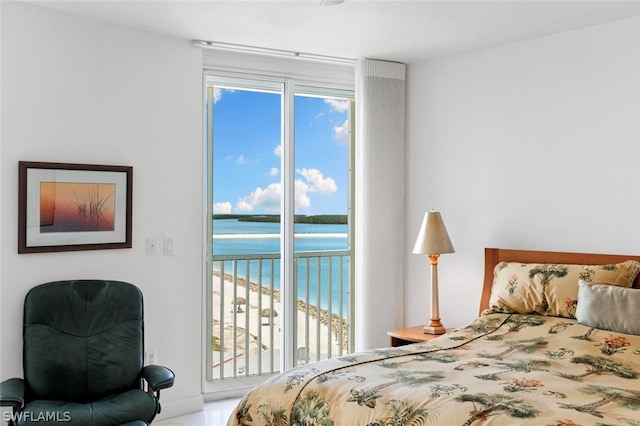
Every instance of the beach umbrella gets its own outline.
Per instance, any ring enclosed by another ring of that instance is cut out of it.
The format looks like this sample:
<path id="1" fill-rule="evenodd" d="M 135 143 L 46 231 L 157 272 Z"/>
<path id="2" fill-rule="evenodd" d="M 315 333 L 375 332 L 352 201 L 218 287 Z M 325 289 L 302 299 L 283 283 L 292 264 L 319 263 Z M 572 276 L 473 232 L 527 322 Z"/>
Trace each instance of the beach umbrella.
<path id="1" fill-rule="evenodd" d="M 240 313 L 244 312 L 242 308 L 242 305 L 246 305 L 246 299 L 242 297 L 238 297 L 234 300 L 236 301 L 232 301 L 232 304 L 234 304 L 236 308 L 236 312 Z"/>
<path id="2" fill-rule="evenodd" d="M 272 315 L 272 313 L 274 318 L 278 316 L 278 314 L 276 310 L 271 310 L 270 308 L 266 308 L 261 311 L 261 317 L 267 319 L 267 323 L 263 323 L 263 325 L 269 325 L 270 323 L 270 319 Z"/>

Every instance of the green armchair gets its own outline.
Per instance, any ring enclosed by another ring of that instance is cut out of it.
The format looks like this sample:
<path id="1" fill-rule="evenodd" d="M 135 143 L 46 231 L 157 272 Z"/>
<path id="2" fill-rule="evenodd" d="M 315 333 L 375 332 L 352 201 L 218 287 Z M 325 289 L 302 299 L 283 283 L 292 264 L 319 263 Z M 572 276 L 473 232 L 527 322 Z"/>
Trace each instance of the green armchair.
<path id="1" fill-rule="evenodd" d="M 118 281 L 91 280 L 47 282 L 33 288 L 25 296 L 23 326 L 23 378 L 11 378 L 0 383 L 0 406 L 12 407 L 12 413 L 4 416 L 10 425 L 41 425 L 55 423 L 86 426 L 139 425 L 149 424 L 160 411 L 160 390 L 171 387 L 175 379 L 174 373 L 167 368 L 157 365 L 143 366 L 144 346 L 143 296 L 135 285 Z"/>

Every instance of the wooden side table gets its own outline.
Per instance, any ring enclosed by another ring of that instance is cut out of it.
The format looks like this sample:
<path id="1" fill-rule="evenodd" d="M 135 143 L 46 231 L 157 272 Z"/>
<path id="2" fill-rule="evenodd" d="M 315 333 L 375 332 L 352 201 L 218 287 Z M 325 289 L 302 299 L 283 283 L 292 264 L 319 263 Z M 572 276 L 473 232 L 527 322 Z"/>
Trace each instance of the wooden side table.
<path id="1" fill-rule="evenodd" d="M 414 343 L 425 342 L 436 338 L 442 335 L 434 335 L 423 332 L 424 325 L 417 326 L 400 329 L 389 331 L 387 333 L 390 337 L 390 343 L 391 347 L 396 347 Z"/>

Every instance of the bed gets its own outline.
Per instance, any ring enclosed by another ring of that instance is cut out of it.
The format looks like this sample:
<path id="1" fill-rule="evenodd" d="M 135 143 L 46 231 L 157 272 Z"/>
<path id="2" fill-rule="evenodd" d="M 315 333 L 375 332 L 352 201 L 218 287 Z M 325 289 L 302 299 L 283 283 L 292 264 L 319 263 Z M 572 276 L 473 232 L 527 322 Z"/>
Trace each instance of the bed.
<path id="1" fill-rule="evenodd" d="M 471 324 L 424 343 L 365 351 L 298 367 L 273 378 L 254 389 L 241 400 L 229 420 L 228 425 L 368 425 L 640 425 L 640 269 L 640 256 L 567 253 L 486 248 L 485 253 L 485 273 L 479 315 Z"/>

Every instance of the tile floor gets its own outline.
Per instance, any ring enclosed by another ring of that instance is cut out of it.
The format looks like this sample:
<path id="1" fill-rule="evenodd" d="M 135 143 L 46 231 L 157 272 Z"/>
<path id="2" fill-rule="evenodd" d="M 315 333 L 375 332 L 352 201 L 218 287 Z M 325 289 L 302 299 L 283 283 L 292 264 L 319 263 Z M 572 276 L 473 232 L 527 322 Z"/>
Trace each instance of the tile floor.
<path id="1" fill-rule="evenodd" d="M 153 422 L 153 426 L 222 426 L 226 425 L 227 421 L 233 410 L 239 401 L 239 399 L 227 399 L 217 401 L 205 402 L 203 411 L 182 416 L 170 418 L 161 421 Z"/>

